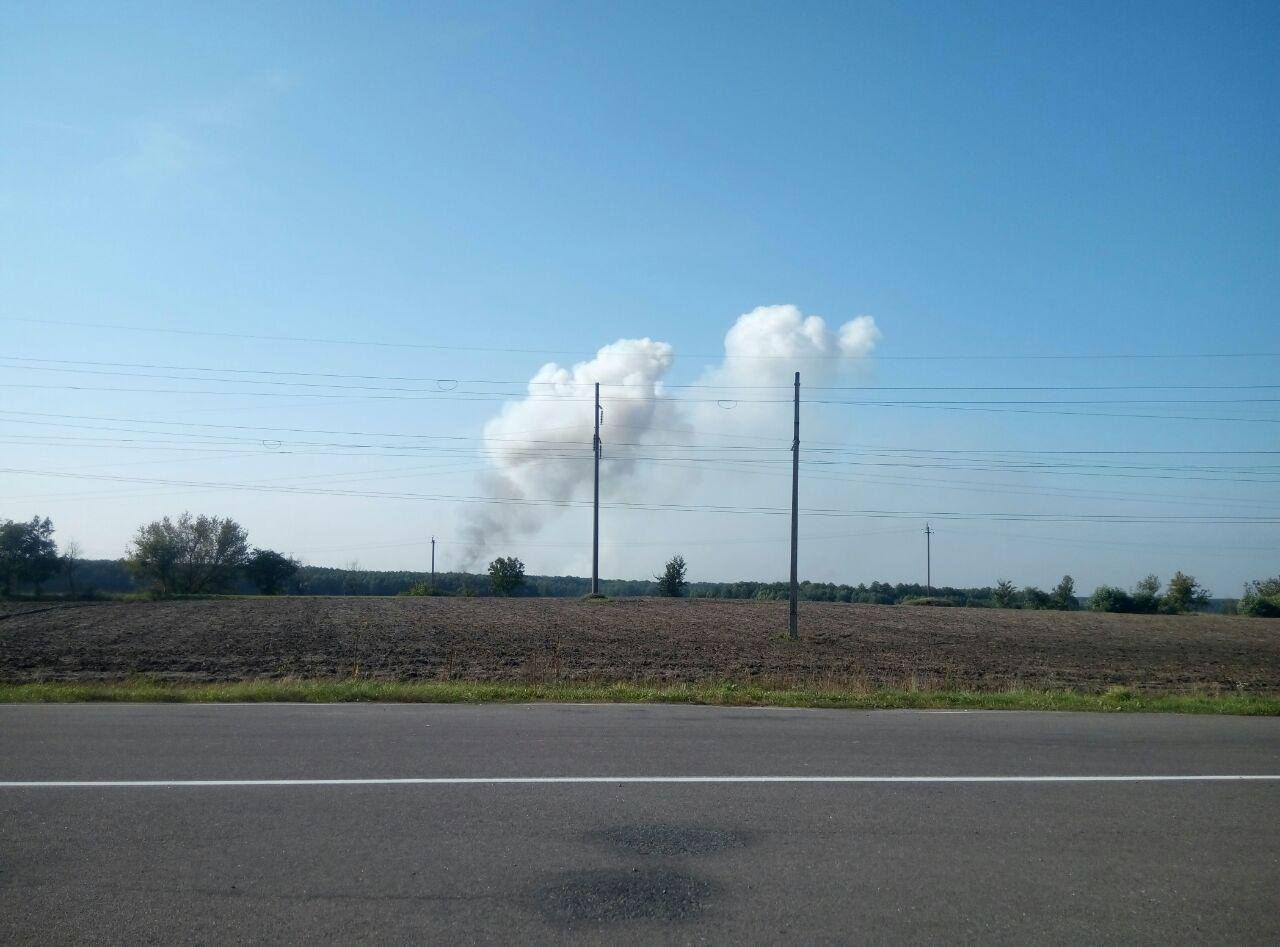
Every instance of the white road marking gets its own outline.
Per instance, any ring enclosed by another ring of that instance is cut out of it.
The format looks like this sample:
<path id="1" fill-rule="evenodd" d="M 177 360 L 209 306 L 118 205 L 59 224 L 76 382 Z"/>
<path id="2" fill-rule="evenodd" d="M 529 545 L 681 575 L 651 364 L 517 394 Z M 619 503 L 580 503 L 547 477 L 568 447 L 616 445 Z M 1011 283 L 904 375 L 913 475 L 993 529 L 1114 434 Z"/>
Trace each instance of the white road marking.
<path id="1" fill-rule="evenodd" d="M 183 779 L 161 780 L 58 780 L 0 781 L 0 789 L 121 788 L 204 788 L 421 785 L 428 786 L 582 784 L 976 784 L 1243 782 L 1250 781 L 1280 781 L 1280 774 L 1206 774 L 1184 775 L 1143 774 L 1136 775 L 918 776 L 616 776 L 441 777 L 296 779 Z"/>

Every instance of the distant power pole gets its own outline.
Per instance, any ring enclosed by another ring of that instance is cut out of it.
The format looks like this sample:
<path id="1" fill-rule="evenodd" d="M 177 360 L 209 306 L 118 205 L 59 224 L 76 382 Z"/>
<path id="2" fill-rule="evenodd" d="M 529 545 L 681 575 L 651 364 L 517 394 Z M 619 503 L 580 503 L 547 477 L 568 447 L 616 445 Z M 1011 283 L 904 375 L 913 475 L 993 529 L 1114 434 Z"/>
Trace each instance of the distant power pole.
<path id="1" fill-rule="evenodd" d="M 800 439 L 800 373 L 796 371 L 794 381 L 794 422 L 792 451 L 793 455 L 791 525 L 790 574 L 789 619 L 789 639 L 798 640 L 798 470 Z"/>
<path id="2" fill-rule="evenodd" d="M 436 540 L 433 535 L 431 538 L 431 584 L 434 588 L 435 574 L 435 552 Z"/>
<path id="3" fill-rule="evenodd" d="M 926 537 L 926 586 L 928 595 L 932 595 L 931 584 L 931 536 L 933 532 L 927 521 L 924 533 Z"/>
<path id="4" fill-rule="evenodd" d="M 593 521 L 592 575 L 591 588 L 591 595 L 599 594 L 598 555 L 599 537 L 599 472 L 601 452 L 600 423 L 601 419 L 600 396 L 600 386 L 598 382 L 594 386 L 595 399 L 594 408 L 594 434 L 593 438 L 594 472 Z"/>

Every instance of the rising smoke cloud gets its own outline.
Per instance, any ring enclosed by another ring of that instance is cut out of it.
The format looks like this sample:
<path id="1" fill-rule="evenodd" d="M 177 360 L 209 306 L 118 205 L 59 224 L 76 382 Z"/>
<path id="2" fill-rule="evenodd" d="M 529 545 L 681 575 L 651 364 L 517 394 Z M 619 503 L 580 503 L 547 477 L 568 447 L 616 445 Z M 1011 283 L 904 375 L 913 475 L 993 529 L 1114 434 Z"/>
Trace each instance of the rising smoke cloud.
<path id="1" fill-rule="evenodd" d="M 668 397 L 663 382 L 676 357 L 671 344 L 649 339 L 622 339 L 601 348 L 593 359 L 566 367 L 548 362 L 531 378 L 525 398 L 507 404 L 484 426 L 485 452 L 491 469 L 481 477 L 484 493 L 513 499 L 566 500 L 590 498 L 593 384 L 601 383 L 606 415 L 604 425 L 612 443 L 638 447 L 656 439 L 669 443 L 687 443 L 713 417 L 720 432 L 756 423 L 753 410 L 723 411 L 735 394 L 763 386 L 789 384 L 797 367 L 810 385 L 824 382 L 868 358 L 882 335 L 871 316 L 859 316 L 832 330 L 820 316 L 805 316 L 794 304 L 759 307 L 740 316 L 725 336 L 723 361 L 705 370 L 696 383 L 721 390 L 713 398 L 688 404 Z M 485 551 L 538 531 L 556 507 L 511 505 L 468 508 L 462 530 L 464 571 L 474 568 Z M 625 450 L 612 454 L 606 449 L 609 491 L 622 487 L 635 475 L 635 465 Z M 689 481 L 689 470 L 655 467 L 656 476 Z"/>
<path id="2" fill-rule="evenodd" d="M 640 443 L 656 429 L 669 428 L 679 434 L 683 424 L 674 402 L 664 401 L 662 379 L 672 365 L 674 354 L 671 344 L 645 339 L 621 339 L 600 349 L 595 358 L 567 367 L 548 362 L 531 378 L 525 399 L 508 403 L 484 426 L 485 452 L 492 469 L 482 478 L 487 494 L 506 497 L 570 500 L 580 495 L 580 488 L 591 480 L 592 407 L 594 383 L 609 386 L 608 428 L 630 442 Z M 471 569 L 487 546 L 517 536 L 536 532 L 550 508 L 513 505 L 472 509 L 463 528 L 464 569 Z M 610 475 L 616 479 L 633 475 L 634 463 L 623 457 L 610 461 Z"/>

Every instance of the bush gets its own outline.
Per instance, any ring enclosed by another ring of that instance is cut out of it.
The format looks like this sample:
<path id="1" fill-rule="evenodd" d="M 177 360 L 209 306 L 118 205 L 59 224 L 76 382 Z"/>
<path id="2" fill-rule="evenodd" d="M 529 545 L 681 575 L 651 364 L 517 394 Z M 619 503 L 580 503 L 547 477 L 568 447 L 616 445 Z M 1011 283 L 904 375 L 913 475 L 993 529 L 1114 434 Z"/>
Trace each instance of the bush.
<path id="1" fill-rule="evenodd" d="M 1115 612 L 1126 613 L 1135 611 L 1133 596 L 1124 590 L 1114 586 L 1099 586 L 1089 601 L 1090 610 L 1102 612 Z"/>
<path id="2" fill-rule="evenodd" d="M 1274 618 L 1280 618 L 1280 598 L 1246 597 L 1240 601 L 1237 607 L 1237 614 L 1253 617 Z"/>
<path id="3" fill-rule="evenodd" d="M 420 581 L 413 584 L 398 593 L 401 596 L 424 597 L 434 597 L 443 594 L 438 591 L 429 583 Z"/>
<path id="4" fill-rule="evenodd" d="M 963 607 L 961 603 L 947 598 L 923 596 L 916 597 L 908 597 L 901 600 L 896 604 L 907 606 L 957 607 Z"/>
<path id="5" fill-rule="evenodd" d="M 1280 576 L 1272 578 L 1256 580 L 1246 584 L 1244 594 L 1237 607 L 1238 614 L 1256 617 L 1280 617 Z"/>
<path id="6" fill-rule="evenodd" d="M 261 594 L 266 595 L 278 594 L 285 582 L 297 572 L 300 564 L 295 560 L 275 551 L 266 549 L 255 549 L 248 558 L 244 567 L 245 575 Z"/>
<path id="7" fill-rule="evenodd" d="M 1040 610 L 1055 608 L 1053 600 L 1049 594 L 1034 586 L 1027 586 L 1022 591 L 1022 607 L 1027 609 Z"/>

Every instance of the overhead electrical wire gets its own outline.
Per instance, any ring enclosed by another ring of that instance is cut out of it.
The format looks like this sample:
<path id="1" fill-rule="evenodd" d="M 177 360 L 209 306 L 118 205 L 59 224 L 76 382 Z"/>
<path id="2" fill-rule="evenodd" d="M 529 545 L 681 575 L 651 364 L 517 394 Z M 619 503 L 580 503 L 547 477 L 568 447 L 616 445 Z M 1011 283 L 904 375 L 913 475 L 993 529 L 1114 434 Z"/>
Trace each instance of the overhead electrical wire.
<path id="1" fill-rule="evenodd" d="M 183 376 L 149 373 L 23 366 L 21 370 L 100 375 L 231 384 L 249 384 L 392 393 L 385 397 L 394 400 L 437 400 L 455 397 L 464 400 L 523 400 L 565 403 L 587 402 L 593 399 L 566 394 L 478 391 L 449 388 L 425 389 L 396 386 L 346 385 L 332 383 Z M 889 400 L 806 398 L 804 403 L 830 405 L 909 406 L 931 406 L 943 404 L 981 405 L 1117 405 L 1278 404 L 1280 397 L 1155 399 L 1148 398 L 974 399 L 943 399 Z M 113 388 L 73 385 L 41 385 L 33 383 L 2 383 L 2 387 L 48 390 L 79 390 L 178 393 L 210 395 L 250 395 L 262 397 L 380 397 L 375 395 L 340 395 L 309 392 L 269 392 L 197 389 L 154 389 Z M 652 394 L 616 396 L 608 399 L 619 403 L 638 402 L 739 404 L 792 404 L 792 397 L 764 398 L 694 398 Z M 962 390 L 984 391 L 995 390 L 1021 391 L 1060 390 L 1052 387 L 1026 388 L 1015 387 L 995 388 L 970 386 Z M 591 383 L 554 383 L 554 387 L 590 391 Z M 919 389 L 876 389 L 844 387 L 822 389 L 858 391 Z M 1127 386 L 1101 386 L 1083 390 L 1127 390 Z M 1278 389 L 1280 385 L 1247 386 L 1251 389 Z M 1156 386 L 1160 390 L 1182 390 L 1177 386 Z M 677 386 L 620 386 L 641 387 L 651 391 L 659 387 Z M 939 386 L 928 390 L 956 390 Z M 529 383 L 513 382 L 501 384 L 524 385 Z M 0 369 L 14 367 L 0 364 Z"/>
<path id="2" fill-rule="evenodd" d="M 460 384 L 477 384 L 526 388 L 530 386 L 589 389 L 597 382 L 525 379 L 455 378 L 446 377 L 340 373 L 273 369 L 255 369 L 127 362 L 36 358 L 0 355 L 0 362 L 18 362 L 0 367 L 38 371 L 204 381 L 216 380 L 228 383 L 298 385 L 303 383 L 249 378 L 211 379 L 200 376 L 180 376 L 56 368 L 51 365 L 75 365 L 101 368 L 134 368 L 243 375 L 257 375 L 432 383 L 436 391 L 445 392 Z M 804 392 L 825 391 L 1052 391 L 1269 390 L 1280 389 L 1280 384 L 1176 384 L 1067 385 L 803 385 Z M 791 391 L 792 384 L 767 385 L 674 383 L 664 381 L 651 383 L 598 382 L 603 390 L 632 389 L 653 390 L 658 383 L 664 389 Z M 341 387 L 333 384 L 319 387 Z"/>
<path id="3" fill-rule="evenodd" d="M 394 342 L 363 339 L 350 339 L 220 331 L 196 329 L 48 319 L 15 318 L 10 321 L 28 324 L 232 339 L 385 348 L 485 353 L 595 356 L 597 352 L 565 349 L 481 346 L 399 341 Z M 950 353 L 895 355 L 875 354 L 877 360 L 941 361 L 946 360 L 996 361 L 1143 360 L 1234 359 L 1280 358 L 1280 352 L 1254 351 L 1166 353 L 1140 352 L 1116 353 Z M 673 357 L 748 360 L 825 361 L 848 360 L 844 354 L 820 355 L 729 355 L 723 352 L 676 353 Z"/>
<path id="4" fill-rule="evenodd" d="M 778 539 L 772 537 L 759 539 L 744 539 L 691 540 L 684 538 L 676 540 L 636 541 L 600 540 L 601 547 L 667 547 L 675 543 L 684 546 L 761 545 L 775 545 Z M 421 546 L 427 545 L 428 540 L 414 540 L 391 543 L 335 546 L 331 547 L 291 550 L 296 554 L 307 554 Z M 805 534 L 806 541 L 819 541 L 912 533 L 917 532 L 917 527 L 898 527 L 898 528 L 829 534 Z M 520 545 L 538 548 L 577 548 L 582 544 L 578 542 L 526 542 L 522 540 Z M 446 545 L 470 545 L 469 541 L 437 537 L 436 543 Z"/>
<path id="5" fill-rule="evenodd" d="M 1248 517 L 1231 514 L 1145 514 L 1138 516 L 1123 514 L 1058 514 L 924 510 L 918 511 L 872 509 L 852 510 L 833 508 L 800 509 L 802 515 L 848 518 L 911 518 L 934 517 L 941 519 L 1131 524 L 1146 523 L 1216 525 L 1280 525 L 1280 517 Z M 569 498 L 521 497 L 331 490 L 318 488 L 270 487 L 247 483 L 174 480 L 162 478 L 129 477 L 7 467 L 0 467 L 0 472 L 21 475 L 261 492 L 383 499 L 414 500 L 525 506 L 590 507 L 590 501 Z M 717 504 L 688 504 L 630 501 L 611 501 L 601 504 L 602 508 L 619 510 L 778 515 L 790 515 L 790 508 Z"/>
<path id="6" fill-rule="evenodd" d="M 852 457 L 839 458 L 831 449 L 815 449 L 816 457 L 804 457 L 801 463 L 807 467 L 876 467 L 991 472 L 1202 480 L 1217 482 L 1280 483 L 1264 477 L 1280 475 L 1280 464 L 1231 465 L 1073 462 L 1039 460 L 1032 458 L 967 457 L 947 454 L 936 457 L 925 451 L 906 454 L 874 451 L 848 452 Z M 169 431 L 159 432 L 85 425 L 59 424 L 53 426 L 158 435 L 168 440 L 51 434 L 6 434 L 11 441 L 49 446 L 82 446 L 127 449 L 196 451 L 213 453 L 258 442 L 262 456 L 300 454 L 334 456 L 414 456 L 386 451 L 405 451 L 405 445 L 312 441 L 284 441 Z M 731 460 L 738 464 L 789 466 L 787 448 L 624 442 L 610 446 L 621 451 L 606 456 L 606 461 L 649 461 L 686 460 L 698 463 L 717 463 Z M 501 457 L 512 461 L 590 459 L 586 449 L 568 441 L 503 441 Z M 466 455 L 482 459 L 495 457 L 494 447 L 429 445 L 410 445 L 417 452 Z M 1261 477 L 1170 476 L 1186 472 L 1197 474 L 1253 474 Z M 654 449 L 670 451 L 655 456 Z M 742 456 L 743 451 L 755 456 Z"/>
<path id="7" fill-rule="evenodd" d="M 144 424 L 171 427 L 337 436 L 378 437 L 414 440 L 476 441 L 505 443 L 509 440 L 525 443 L 564 443 L 531 439 L 400 431 L 362 431 L 270 425 L 238 424 L 27 411 L 0 408 L 0 420 L 13 417 L 100 421 L 129 424 Z M 927 448 L 932 453 L 1002 454 L 1109 454 L 1118 455 L 1139 454 L 1162 455 L 1280 455 L 1280 449 L 1263 448 L 1225 449 L 1195 448 L 1148 449 L 1144 448 L 1103 450 L 1094 448 L 1072 449 L 995 449 Z M 859 452 L 866 450 L 916 452 L 923 450 L 917 447 L 903 448 L 847 442 L 815 441 L 804 452 L 829 451 Z M 722 436 L 769 442 L 768 450 L 778 450 L 777 438 L 741 434 L 727 435 L 698 429 L 683 433 L 694 433 L 701 437 Z M 530 434 L 562 430 L 583 430 L 582 423 L 539 428 L 517 433 Z M 747 449 L 753 445 L 716 445 L 717 449 L 732 447 Z M 648 428 L 669 434 L 670 429 Z M 635 429 L 626 425 L 613 425 L 626 429 Z"/>
<path id="8" fill-rule="evenodd" d="M 1280 424 L 1280 418 L 1236 417 L 1134 413 L 1048 410 L 1009 406 L 1026 404 L 1151 403 L 1147 402 L 1044 402 L 1022 401 L 987 402 L 883 402 L 810 399 L 809 404 L 902 408 L 930 410 L 1089 417 L 1097 417 L 1221 423 L 1255 423 Z M 422 394 L 418 395 L 364 394 L 359 395 L 291 392 L 229 391 L 192 389 L 140 388 L 73 385 L 46 385 L 11 383 L 0 383 L 0 387 L 37 390 L 77 391 L 230 397 L 340 399 L 352 398 L 400 401 L 424 401 L 447 400 L 478 402 L 509 401 L 508 397 L 483 393 L 462 392 Z M 730 408 L 743 403 L 789 405 L 790 400 L 623 398 L 614 401 L 664 402 L 698 402 Z M 588 404 L 591 400 L 566 397 L 529 395 L 526 399 Z M 1169 401 L 1154 403 L 1181 404 L 1189 403 Z M 1257 399 L 1270 403 L 1271 399 Z"/>

